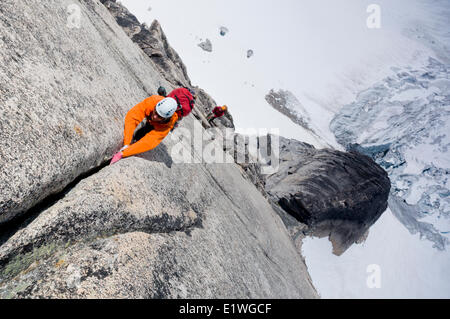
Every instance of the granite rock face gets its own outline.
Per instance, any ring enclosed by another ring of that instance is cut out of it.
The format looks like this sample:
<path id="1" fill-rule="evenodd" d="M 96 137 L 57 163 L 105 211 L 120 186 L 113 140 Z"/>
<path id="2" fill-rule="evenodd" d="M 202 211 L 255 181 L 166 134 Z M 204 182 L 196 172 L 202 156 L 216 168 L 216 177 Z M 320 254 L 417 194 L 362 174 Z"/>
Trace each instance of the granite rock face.
<path id="1" fill-rule="evenodd" d="M 307 112 L 304 108 L 300 102 L 293 93 L 287 90 L 280 90 L 276 91 L 272 89 L 265 97 L 266 101 L 275 109 L 289 118 L 295 123 L 299 125 L 308 130 L 311 130 L 310 125 L 311 120 Z"/>
<path id="2" fill-rule="evenodd" d="M 117 22 L 124 30 L 127 35 L 143 50 L 146 55 L 150 57 L 163 77 L 175 87 L 182 86 L 191 86 L 190 80 L 187 73 L 187 69 L 177 52 L 171 47 L 158 21 L 155 19 L 149 28 L 146 24 L 141 24 L 134 15 L 129 12 L 127 8 L 115 0 L 100 0 L 113 16 Z"/>
<path id="3" fill-rule="evenodd" d="M 172 86 L 171 77 L 179 75 L 182 82 L 183 67 L 173 73 L 167 71 L 167 79 L 161 75 L 161 66 L 134 44 L 105 7 L 99 1 L 73 1 L 19 2 L 4 0 L 0 9 L 0 100 L 1 166 L 0 213 L 5 231 L 0 235 L 0 298 L 220 298 L 314 298 L 318 296 L 311 283 L 306 267 L 275 210 L 233 162 L 208 164 L 202 160 L 206 146 L 199 150 L 191 146 L 197 142 L 178 132 L 193 131 L 201 124 L 192 116 L 186 117 L 177 129 L 155 149 L 142 155 L 124 159 L 111 166 L 98 167 L 121 147 L 124 115 L 131 107 L 156 91 L 160 85 Z M 80 29 L 67 27 L 67 7 L 74 5 L 80 10 Z M 178 161 L 177 151 L 184 151 L 195 158 L 193 162 Z M 42 201 L 50 194 L 57 193 L 66 188 L 54 201 Z M 224 154 L 221 144 L 215 145 L 215 154 Z M 13 218 L 26 212 L 27 220 Z M 81 176 L 81 180 L 75 184 L 70 183 Z M 39 209 L 28 209 L 38 204 Z M 139 31 L 130 27 L 130 33 Z"/>
<path id="4" fill-rule="evenodd" d="M 235 164 L 178 164 L 172 161 L 171 150 L 179 141 L 169 140 L 157 151 L 125 159 L 83 180 L 54 205 L 45 210 L 26 226 L 8 238 L 0 248 L 0 297 L 8 297 L 155 298 L 217 298 L 222 297 L 251 298 L 313 298 L 317 295 L 310 282 L 306 267 L 291 240 L 281 220 L 270 205 L 250 182 L 245 180 Z M 190 118 L 182 124 L 190 128 L 196 121 Z"/>
<path id="5" fill-rule="evenodd" d="M 258 158 L 258 154 L 252 153 L 248 145 L 255 142 L 250 140 L 249 136 L 247 136 L 228 131 L 221 130 L 215 134 L 217 136 L 221 136 L 223 139 L 223 150 L 233 157 L 234 162 L 239 165 L 245 178 L 253 183 L 260 192 L 267 198 L 267 194 L 265 190 L 265 177 L 262 171 L 262 165 L 267 161 L 265 157 L 261 163 Z M 259 146 L 262 148 L 262 142 Z"/>
<path id="6" fill-rule="evenodd" d="M 144 53 L 131 42 L 101 3 L 97 1 L 82 1 L 73 3 L 69 1 L 23 2 L 4 0 L 1 6 L 0 17 L 0 181 L 0 225 L 25 212 L 51 194 L 61 190 L 78 176 L 108 159 L 121 146 L 124 115 L 130 108 L 154 92 L 161 82 L 168 83 L 159 74 L 155 66 Z M 68 22 L 71 15 L 67 8 L 75 4 L 80 17 L 80 25 L 73 25 Z"/>
<path id="7" fill-rule="evenodd" d="M 156 65 L 162 76 L 174 86 L 191 86 L 190 80 L 187 73 L 187 69 L 177 52 L 171 48 L 165 35 L 158 21 L 155 19 L 149 28 L 143 27 L 140 33 L 134 35 L 132 39 L 152 60 Z"/>
<path id="8" fill-rule="evenodd" d="M 265 177 L 265 189 L 272 200 L 276 202 L 288 213 L 300 222 L 309 226 L 309 234 L 320 236 L 329 236 L 333 244 L 335 254 L 341 254 L 351 245 L 359 241 L 378 218 L 386 210 L 390 187 L 390 182 L 386 172 L 369 157 L 356 153 L 347 153 L 329 149 L 315 149 L 312 145 L 280 137 L 280 164 L 278 172 Z"/>
<path id="9" fill-rule="evenodd" d="M 323 140 L 318 133 L 320 131 L 314 125 L 308 112 L 302 104 L 294 94 L 290 91 L 281 89 L 277 90 L 271 89 L 268 94 L 266 94 L 265 98 L 269 105 L 282 114 L 288 117 L 291 121 L 300 126 L 306 130 L 311 134 L 318 140 L 324 143 Z M 328 147 L 332 147 L 330 145 L 325 143 L 324 145 Z"/>
<path id="10" fill-rule="evenodd" d="M 269 201 L 274 209 L 282 219 L 299 251 L 302 239 L 308 235 L 323 237 L 328 236 L 333 245 L 333 252 L 338 255 L 342 254 L 348 247 L 363 240 L 369 229 L 387 208 L 390 186 L 390 182 L 385 171 L 368 157 L 357 153 L 347 153 L 329 149 L 317 149 L 311 145 L 291 139 L 269 135 L 257 137 L 258 150 L 256 154 L 250 151 L 248 137 L 236 134 L 228 139 L 234 139 L 234 148 L 227 148 L 247 177 Z M 262 168 L 268 164 L 276 169 L 276 173 L 264 174 Z"/>
<path id="11" fill-rule="evenodd" d="M 101 3 L 106 7 L 116 20 L 118 24 L 122 27 L 126 34 L 131 38 L 135 35 L 140 33 L 145 26 L 141 24 L 135 16 L 130 13 L 128 9 L 115 0 L 100 0 Z"/>
<path id="12" fill-rule="evenodd" d="M 260 136 L 252 140 L 239 134 L 231 134 L 225 137 L 224 148 L 240 166 L 244 176 L 256 186 L 282 219 L 296 246 L 300 252 L 302 239 L 309 235 L 321 237 L 328 236 L 333 245 L 333 252 L 337 255 L 342 254 L 348 247 L 365 239 L 369 229 L 387 208 L 390 188 L 390 182 L 386 172 L 371 159 L 358 153 L 349 153 L 328 149 L 317 149 L 312 145 L 294 140 L 272 135 Z M 264 174 L 264 168 L 270 165 L 276 173 Z"/>

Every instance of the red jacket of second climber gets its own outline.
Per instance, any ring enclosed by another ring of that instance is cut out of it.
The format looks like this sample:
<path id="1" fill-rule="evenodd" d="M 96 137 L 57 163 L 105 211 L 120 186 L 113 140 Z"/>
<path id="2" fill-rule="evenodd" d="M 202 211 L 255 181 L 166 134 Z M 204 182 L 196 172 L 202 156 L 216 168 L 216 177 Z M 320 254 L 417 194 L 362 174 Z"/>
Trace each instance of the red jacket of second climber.
<path id="1" fill-rule="evenodd" d="M 213 109 L 212 113 L 214 113 L 215 117 L 220 117 L 224 115 L 225 113 L 225 112 L 221 106 L 218 106 Z"/>

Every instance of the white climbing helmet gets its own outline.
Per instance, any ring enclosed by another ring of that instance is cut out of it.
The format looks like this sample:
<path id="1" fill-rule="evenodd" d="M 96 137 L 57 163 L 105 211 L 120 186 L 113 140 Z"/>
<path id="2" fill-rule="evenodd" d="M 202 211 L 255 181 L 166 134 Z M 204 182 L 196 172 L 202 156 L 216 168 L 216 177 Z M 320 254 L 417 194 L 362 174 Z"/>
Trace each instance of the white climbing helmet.
<path id="1" fill-rule="evenodd" d="M 158 115 L 164 118 L 171 118 L 177 109 L 178 105 L 175 99 L 168 97 L 169 98 L 165 98 L 159 102 L 156 106 L 156 111 Z"/>

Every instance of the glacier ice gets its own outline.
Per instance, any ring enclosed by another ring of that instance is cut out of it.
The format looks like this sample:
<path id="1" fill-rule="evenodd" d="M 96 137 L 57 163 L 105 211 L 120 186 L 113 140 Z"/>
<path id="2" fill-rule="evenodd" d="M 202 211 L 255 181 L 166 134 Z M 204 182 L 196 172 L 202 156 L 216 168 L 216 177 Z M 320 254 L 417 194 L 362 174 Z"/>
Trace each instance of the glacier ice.
<path id="1" fill-rule="evenodd" d="M 392 68 L 394 74 L 386 78 L 359 94 L 354 102 L 343 107 L 330 122 L 330 129 L 334 134 L 338 142 L 349 150 L 355 150 L 371 157 L 388 172 L 392 185 L 389 204 L 392 211 L 411 233 L 418 233 L 423 237 L 433 242 L 436 248 L 443 249 L 449 244 L 450 216 L 450 87 L 449 68 L 437 60 L 430 57 L 426 66 L 421 68 Z"/>

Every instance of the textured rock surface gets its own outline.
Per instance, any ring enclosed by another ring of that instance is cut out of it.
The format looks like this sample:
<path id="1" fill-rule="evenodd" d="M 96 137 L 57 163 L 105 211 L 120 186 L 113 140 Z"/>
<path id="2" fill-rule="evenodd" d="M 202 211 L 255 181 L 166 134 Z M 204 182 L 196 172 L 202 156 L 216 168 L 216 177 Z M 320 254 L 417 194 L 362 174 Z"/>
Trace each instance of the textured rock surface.
<path id="1" fill-rule="evenodd" d="M 309 226 L 309 233 L 318 236 L 329 236 L 333 244 L 334 254 L 341 254 L 352 244 L 359 241 L 367 232 L 369 228 L 380 216 L 386 210 L 390 184 L 386 172 L 368 157 L 354 153 L 346 153 L 329 149 L 316 150 L 312 145 L 280 137 L 280 164 L 278 172 L 265 177 L 265 188 L 270 198 L 300 222 Z"/>
<path id="2" fill-rule="evenodd" d="M 114 0 L 100 0 L 115 18 L 117 22 L 124 30 L 131 39 L 152 59 L 161 75 L 174 86 L 191 86 L 186 67 L 179 56 L 176 51 L 172 49 L 158 21 L 155 20 L 150 27 L 140 23 L 135 16 L 130 13 L 127 8 Z"/>
<path id="3" fill-rule="evenodd" d="M 238 164 L 241 167 L 244 177 L 253 183 L 262 194 L 267 197 L 264 184 L 265 184 L 265 177 L 262 173 L 261 165 L 266 162 L 264 157 L 264 163 L 258 160 L 258 154 L 252 154 L 249 151 L 249 146 L 250 140 L 248 136 L 243 135 L 228 131 L 220 130 L 214 135 L 223 137 L 223 148 L 229 155 L 233 157 L 234 162 Z M 260 147 L 263 149 L 261 144 Z"/>
<path id="4" fill-rule="evenodd" d="M 291 139 L 269 135 L 260 137 L 250 142 L 249 137 L 238 134 L 231 134 L 225 138 L 224 148 L 241 167 L 243 173 L 269 201 L 274 209 L 282 219 L 300 252 L 302 239 L 307 235 L 323 237 L 328 236 L 333 244 L 334 254 L 341 254 L 351 245 L 364 239 L 370 227 L 386 209 L 390 185 L 386 172 L 367 156 L 354 153 L 346 153 L 328 149 L 317 150 L 311 145 Z M 268 165 L 278 169 L 275 173 L 265 174 L 263 168 Z M 251 153 L 251 143 L 258 144 L 258 152 Z M 273 149 L 279 146 L 279 152 Z"/>
<path id="5" fill-rule="evenodd" d="M 299 125 L 308 130 L 312 129 L 309 127 L 309 123 L 312 121 L 304 108 L 300 102 L 293 93 L 287 90 L 280 90 L 276 91 L 272 89 L 265 97 L 266 101 L 275 109 L 289 118 L 295 123 Z"/>
<path id="6" fill-rule="evenodd" d="M 311 284 L 305 265 L 277 214 L 255 187 L 243 177 L 241 169 L 235 164 L 201 164 L 203 149 L 192 149 L 192 141 L 185 135 L 175 135 L 183 128 L 190 132 L 200 123 L 190 115 L 183 120 L 180 126 L 154 150 L 104 168 L 67 189 L 63 197 L 39 210 L 27 220 L 0 237 L 0 296 L 4 298 L 17 297 L 92 297 L 115 298 L 221 297 L 314 298 L 317 294 Z M 77 176 L 102 162 L 121 146 L 124 115 L 129 108 L 156 90 L 159 85 L 171 86 L 161 75 L 159 66 L 132 42 L 99 1 L 71 1 L 23 2 L 3 1 L 0 10 L 1 37 L 0 76 L 1 148 L 1 165 L 1 211 L 3 221 L 29 208 L 51 193 L 58 192 Z M 80 29 L 67 28 L 67 6 L 74 4 L 80 8 L 81 18 Z M 174 146 L 191 154 L 200 162 L 196 164 L 179 164 L 172 155 Z M 216 154 L 224 152 L 219 144 Z M 128 28 L 133 33 L 139 30 Z"/>
<path id="7" fill-rule="evenodd" d="M 171 162 L 170 149 L 176 141 L 164 141 L 164 146 L 158 151 L 127 159 L 106 168 L 79 183 L 60 201 L 40 214 L 24 228 L 9 238 L 0 248 L 1 278 L 0 291 L 1 297 L 164 297 L 254 297 L 312 298 L 317 296 L 300 255 L 294 246 L 282 222 L 270 205 L 250 182 L 244 180 L 236 164 L 177 164 Z M 188 119 L 183 125 L 193 125 L 194 119 Z"/>
<path id="8" fill-rule="evenodd" d="M 331 146 L 323 142 L 323 140 L 317 132 L 319 132 L 316 127 L 314 127 L 310 116 L 307 111 L 302 104 L 293 93 L 287 90 L 281 90 L 276 91 L 272 88 L 267 95 L 266 93 L 265 99 L 273 108 L 289 118 L 291 121 L 309 131 L 315 138 L 326 146 L 331 148 Z"/>
<path id="9" fill-rule="evenodd" d="M 171 48 L 165 35 L 158 21 L 155 20 L 149 28 L 143 27 L 140 33 L 137 34 L 132 37 L 133 41 L 138 44 L 149 57 L 154 61 L 162 76 L 175 86 L 190 86 L 190 80 L 188 76 L 186 67 L 177 53 Z"/>
<path id="10" fill-rule="evenodd" d="M 140 33 L 145 26 L 141 24 L 135 16 L 130 13 L 128 9 L 115 0 L 100 0 L 101 3 L 106 7 L 116 20 L 118 24 L 122 27 L 126 34 L 131 38 L 135 35 Z"/>
<path id="11" fill-rule="evenodd" d="M 80 28 L 68 27 L 68 6 L 73 3 L 69 1 L 23 2 L 4 0 L 1 5 L 0 22 L 0 180 L 9 182 L 0 184 L 0 224 L 26 211 L 47 196 L 62 189 L 79 175 L 109 158 L 122 142 L 123 119 L 128 109 L 155 91 L 161 82 L 166 83 L 147 56 L 131 42 L 104 7 L 98 1 L 86 1 L 76 2 L 81 14 Z"/>
<path id="12" fill-rule="evenodd" d="M 213 48 L 212 50 L 212 44 L 210 40 L 208 39 L 205 40 L 200 43 L 197 45 L 205 51 L 208 52 L 212 52 Z"/>

